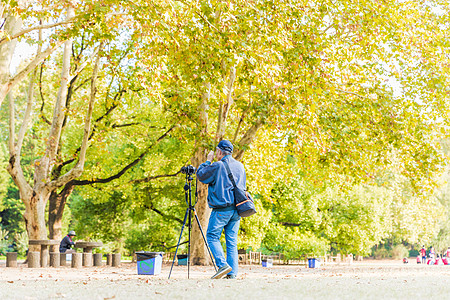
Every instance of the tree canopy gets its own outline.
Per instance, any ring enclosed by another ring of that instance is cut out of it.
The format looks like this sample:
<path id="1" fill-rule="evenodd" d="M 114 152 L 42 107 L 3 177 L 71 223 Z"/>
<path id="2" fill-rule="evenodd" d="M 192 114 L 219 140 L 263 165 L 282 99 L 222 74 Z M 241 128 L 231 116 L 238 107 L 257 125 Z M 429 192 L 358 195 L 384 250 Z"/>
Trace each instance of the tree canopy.
<path id="1" fill-rule="evenodd" d="M 197 167 L 205 158 L 205 149 L 213 149 L 221 138 L 235 143 L 234 156 L 246 165 L 249 189 L 254 194 L 259 214 L 242 221 L 239 239 L 240 247 L 282 252 L 291 257 L 328 251 L 368 254 L 371 247 L 388 239 L 411 243 L 432 241 L 448 216 L 436 190 L 442 186 L 441 174 L 446 170 L 446 159 L 440 142 L 447 137 L 449 45 L 445 35 L 448 28 L 448 1 L 396 1 L 389 3 L 374 1 L 135 1 L 128 3 L 110 0 L 66 2 L 55 5 L 45 2 L 25 1 L 27 9 L 13 1 L 2 5 L 5 27 L 13 19 L 20 28 L 3 32 L 0 38 L 0 62 L 6 65 L 8 53 L 16 51 L 13 41 L 20 39 L 36 46 L 37 56 L 21 68 L 30 76 L 11 74 L 0 66 L 1 83 L 10 96 L 1 106 L 3 151 L 2 156 L 26 206 L 25 220 L 40 223 L 40 236 L 47 236 L 46 219 L 51 237 L 60 238 L 62 228 L 76 228 L 81 238 L 100 239 L 122 250 L 167 249 L 174 245 L 184 210 L 183 179 L 179 172 L 181 166 L 191 163 Z M 207 222 L 206 188 L 199 183 L 198 209 L 201 222 Z M 40 207 L 30 207 L 31 189 L 39 196 Z M 29 217 L 34 210 L 39 211 L 40 219 L 32 221 Z M 0 183 L 8 178 L 1 172 Z M 66 200 L 70 206 L 64 216 Z"/>

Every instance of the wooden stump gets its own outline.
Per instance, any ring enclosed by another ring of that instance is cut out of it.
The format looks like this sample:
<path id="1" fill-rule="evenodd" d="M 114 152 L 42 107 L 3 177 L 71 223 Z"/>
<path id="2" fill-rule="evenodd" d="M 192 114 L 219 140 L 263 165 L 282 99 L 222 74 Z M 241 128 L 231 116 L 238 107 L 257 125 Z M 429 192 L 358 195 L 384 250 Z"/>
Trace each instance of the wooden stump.
<path id="1" fill-rule="evenodd" d="M 66 253 L 60 253 L 60 266 L 66 266 Z"/>
<path id="2" fill-rule="evenodd" d="M 112 255 L 112 267 L 120 267 L 121 261 L 121 254 L 119 253 L 115 253 L 113 254 Z"/>
<path id="3" fill-rule="evenodd" d="M 50 267 L 59 267 L 60 265 L 60 253 L 58 252 L 51 252 L 50 255 Z"/>
<path id="4" fill-rule="evenodd" d="M 93 260 L 92 253 L 83 253 L 83 266 L 88 267 L 92 267 L 93 263 Z"/>
<path id="5" fill-rule="evenodd" d="M 71 263 L 72 268 L 81 268 L 82 266 L 82 253 L 72 253 L 72 265 Z"/>
<path id="6" fill-rule="evenodd" d="M 93 255 L 93 265 L 96 266 L 102 266 L 102 254 L 100 253 L 96 253 L 94 254 Z"/>
<path id="7" fill-rule="evenodd" d="M 107 259 L 106 264 L 107 266 L 111 266 L 112 264 L 112 254 L 107 254 Z"/>
<path id="8" fill-rule="evenodd" d="M 28 267 L 31 268 L 39 268 L 40 266 L 40 252 L 29 252 L 28 255 Z"/>
<path id="9" fill-rule="evenodd" d="M 7 253 L 6 254 L 6 267 L 17 267 L 17 252 L 9 252 Z"/>

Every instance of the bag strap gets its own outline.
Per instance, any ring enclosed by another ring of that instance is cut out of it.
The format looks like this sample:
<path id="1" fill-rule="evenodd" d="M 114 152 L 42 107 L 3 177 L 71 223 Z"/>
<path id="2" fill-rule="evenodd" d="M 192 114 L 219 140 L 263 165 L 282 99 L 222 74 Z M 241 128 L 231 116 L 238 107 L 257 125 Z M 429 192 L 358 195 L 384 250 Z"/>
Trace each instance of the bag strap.
<path id="1" fill-rule="evenodd" d="M 226 168 L 228 173 L 228 176 L 232 183 L 235 189 L 236 188 L 237 188 L 233 175 L 231 172 L 231 171 L 227 163 L 228 162 L 222 161 Z"/>

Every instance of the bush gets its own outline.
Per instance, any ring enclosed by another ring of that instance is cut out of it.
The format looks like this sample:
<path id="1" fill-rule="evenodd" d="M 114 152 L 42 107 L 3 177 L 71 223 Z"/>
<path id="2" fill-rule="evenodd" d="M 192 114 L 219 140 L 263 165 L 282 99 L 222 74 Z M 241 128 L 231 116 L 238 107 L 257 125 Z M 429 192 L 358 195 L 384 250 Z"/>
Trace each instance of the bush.
<path id="1" fill-rule="evenodd" d="M 374 251 L 374 257 L 377 259 L 381 259 L 388 258 L 390 255 L 388 250 L 384 248 L 381 248 Z"/>
<path id="2" fill-rule="evenodd" d="M 401 259 L 409 256 L 409 252 L 407 248 L 403 245 L 402 244 L 394 246 L 392 250 L 391 251 L 391 256 L 395 259 Z"/>
<path id="3" fill-rule="evenodd" d="M 9 252 L 9 246 L 10 242 L 8 236 L 9 232 L 0 228 L 0 255 L 6 255 L 7 252 Z"/>
<path id="4" fill-rule="evenodd" d="M 15 249 L 18 253 L 19 255 L 24 256 L 26 255 L 26 252 L 28 248 L 28 236 L 26 232 L 23 232 L 19 234 L 15 234 L 14 238 L 16 245 Z"/>
<path id="5" fill-rule="evenodd" d="M 416 257 L 420 254 L 418 250 L 417 249 L 413 249 L 409 251 L 409 257 Z"/>

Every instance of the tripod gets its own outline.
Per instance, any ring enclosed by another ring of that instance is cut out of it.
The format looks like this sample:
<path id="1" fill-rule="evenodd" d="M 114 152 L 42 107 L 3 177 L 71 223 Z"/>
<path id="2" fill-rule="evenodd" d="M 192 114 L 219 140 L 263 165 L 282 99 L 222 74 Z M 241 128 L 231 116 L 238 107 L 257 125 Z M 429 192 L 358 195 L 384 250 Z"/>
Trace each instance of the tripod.
<path id="1" fill-rule="evenodd" d="M 189 280 L 190 260 L 191 233 L 192 224 L 191 220 L 192 214 L 195 216 L 199 229 L 201 233 L 211 259 L 217 273 L 217 268 L 213 259 L 211 251 L 208 245 L 204 234 L 198 217 L 196 213 L 195 207 L 196 201 L 192 206 L 191 193 L 191 183 L 193 179 L 191 176 L 195 171 L 194 167 L 190 166 L 184 170 L 186 170 L 186 182 L 184 186 L 186 204 L 188 205 L 185 215 L 176 249 L 173 260 L 168 279 L 170 279 L 175 260 L 181 240 L 184 228 L 188 219 L 188 254 L 187 258 L 188 274 L 188 278 Z M 189 169 L 190 167 L 194 170 Z M 181 172 L 183 172 L 183 167 Z M 197 191 L 196 196 L 197 198 Z M 196 187 L 197 190 L 197 184 Z"/>

